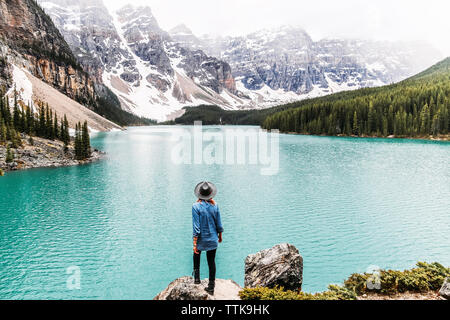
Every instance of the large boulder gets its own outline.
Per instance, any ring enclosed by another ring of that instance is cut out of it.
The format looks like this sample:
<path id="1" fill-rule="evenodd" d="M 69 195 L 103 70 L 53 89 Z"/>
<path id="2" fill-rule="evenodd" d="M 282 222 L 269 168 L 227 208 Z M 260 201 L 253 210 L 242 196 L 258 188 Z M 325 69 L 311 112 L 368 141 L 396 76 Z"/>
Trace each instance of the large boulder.
<path id="1" fill-rule="evenodd" d="M 298 250 L 295 246 L 288 244 L 281 244 L 248 256 L 245 261 L 245 287 L 249 288 L 262 287 L 268 287 L 272 288 L 276 286 L 281 286 L 289 290 L 301 289 L 302 283 L 303 263 L 303 259 Z"/>
<path id="2" fill-rule="evenodd" d="M 448 300 L 450 300 L 450 278 L 446 278 L 439 292 L 440 296 Z"/>
<path id="3" fill-rule="evenodd" d="M 204 280 L 198 285 L 194 284 L 193 278 L 185 276 L 177 279 L 170 283 L 168 287 L 156 296 L 153 300 L 240 300 L 239 293 L 242 289 L 237 283 L 231 280 L 216 279 L 214 296 L 209 295 L 205 290 L 209 280 Z"/>

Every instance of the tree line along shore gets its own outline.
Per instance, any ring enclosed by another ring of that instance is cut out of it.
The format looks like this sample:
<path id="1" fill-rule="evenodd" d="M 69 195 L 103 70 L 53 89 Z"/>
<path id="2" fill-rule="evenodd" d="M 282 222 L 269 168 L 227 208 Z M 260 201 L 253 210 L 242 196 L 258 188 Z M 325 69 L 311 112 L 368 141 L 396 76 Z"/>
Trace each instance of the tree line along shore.
<path id="1" fill-rule="evenodd" d="M 412 138 L 448 140 L 450 131 L 450 57 L 421 73 L 403 81 L 395 84 L 374 88 L 365 88 L 352 91 L 341 92 L 321 97 L 294 102 L 267 109 L 230 111 L 213 106 L 188 107 L 182 116 L 165 124 L 191 124 L 195 121 L 201 121 L 207 125 L 257 125 L 268 130 L 277 129 L 284 133 L 336 136 L 371 137 Z"/>
<path id="2" fill-rule="evenodd" d="M 450 129 L 450 57 L 419 75 L 399 83 L 384 87 L 364 89 L 344 93 L 320 99 L 314 99 L 303 104 L 274 114 L 267 117 L 262 124 L 262 127 L 269 130 L 278 129 L 283 132 L 333 136 L 337 135 L 379 137 L 444 138 L 448 138 Z"/>
<path id="3" fill-rule="evenodd" d="M 83 124 L 80 122 L 76 124 L 74 138 L 71 138 L 69 125 L 66 115 L 59 119 L 58 116 L 49 106 L 39 102 L 35 111 L 30 105 L 24 105 L 22 101 L 18 101 L 17 94 L 14 90 L 13 104 L 11 107 L 9 99 L 4 92 L 0 92 L 0 150 L 3 150 L 4 155 L 0 159 L 0 175 L 4 175 L 4 171 L 20 169 L 14 161 L 21 161 L 22 149 L 31 148 L 35 145 L 35 140 L 39 140 L 39 150 L 47 150 L 46 145 L 43 140 L 61 143 L 61 151 L 58 156 L 67 163 L 67 160 L 84 161 L 88 160 L 92 155 L 88 125 L 86 121 Z M 46 156 L 51 156 L 55 152 L 49 152 Z M 58 165 L 58 161 L 54 161 L 54 166 Z M 57 145 L 53 143 L 53 147 Z"/>

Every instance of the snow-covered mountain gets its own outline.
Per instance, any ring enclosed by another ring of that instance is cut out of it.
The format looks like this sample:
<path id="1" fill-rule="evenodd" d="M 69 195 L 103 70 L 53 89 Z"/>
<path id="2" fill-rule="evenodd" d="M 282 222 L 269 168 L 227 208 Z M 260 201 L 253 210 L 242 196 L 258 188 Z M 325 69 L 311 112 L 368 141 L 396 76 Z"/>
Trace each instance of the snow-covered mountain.
<path id="1" fill-rule="evenodd" d="M 123 109 L 142 116 L 160 120 L 170 119 L 177 115 L 182 107 L 204 104 L 214 104 L 226 109 L 251 108 L 261 108 L 311 97 L 315 97 L 340 91 L 387 84 L 401 80 L 425 68 L 441 58 L 428 47 L 409 44 L 395 44 L 383 42 L 348 40 L 328 40 L 314 41 L 303 29 L 286 26 L 269 30 L 264 30 L 240 37 L 197 37 L 184 25 L 180 25 L 167 32 L 161 29 L 150 8 L 127 6 L 116 12 L 109 12 L 102 0 L 41 0 L 40 4 L 51 17 L 86 71 L 94 75 L 98 81 L 109 87 L 119 98 Z"/>
<path id="2" fill-rule="evenodd" d="M 259 31 L 245 36 L 218 38 L 205 37 L 201 39 L 203 44 L 201 48 L 210 54 L 218 57 L 229 63 L 233 71 L 233 76 L 246 88 L 250 90 L 257 90 L 266 86 L 276 90 L 281 89 L 301 95 L 309 94 L 315 96 L 346 90 L 383 85 L 402 80 L 428 67 L 441 58 L 440 54 L 425 44 L 421 43 L 400 43 L 354 40 L 330 39 L 315 41 L 301 28 L 289 26 L 285 26 L 278 28 Z"/>
<path id="3" fill-rule="evenodd" d="M 230 66 L 225 62 L 207 55 L 203 51 L 185 48 L 172 39 L 169 34 L 161 29 L 149 8 L 127 6 L 114 13 L 110 14 L 101 0 L 85 0 L 74 3 L 66 0 L 48 0 L 40 3 L 58 27 L 85 69 L 96 75 L 97 79 L 107 85 L 119 98 L 124 109 L 141 116 L 159 120 L 165 119 L 187 105 L 216 104 L 228 109 L 234 109 L 246 103 L 238 95 Z"/>

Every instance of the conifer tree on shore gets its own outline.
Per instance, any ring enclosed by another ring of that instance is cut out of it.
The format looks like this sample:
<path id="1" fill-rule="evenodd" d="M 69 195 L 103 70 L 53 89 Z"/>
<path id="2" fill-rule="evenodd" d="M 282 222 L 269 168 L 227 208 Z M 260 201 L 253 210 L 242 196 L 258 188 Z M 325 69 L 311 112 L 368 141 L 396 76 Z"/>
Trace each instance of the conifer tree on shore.
<path id="1" fill-rule="evenodd" d="M 80 122 L 76 124 L 75 135 L 75 158 L 78 160 L 84 160 L 90 157 L 91 155 L 90 140 L 88 126 L 86 120 L 83 125 Z"/>
<path id="2" fill-rule="evenodd" d="M 82 132 L 82 145 L 83 155 L 85 159 L 91 157 L 91 153 L 90 140 L 89 131 L 87 121 L 85 121 L 83 125 Z"/>
<path id="3" fill-rule="evenodd" d="M 63 142 L 65 146 L 65 150 L 67 150 L 71 140 L 69 132 L 69 124 L 66 114 L 59 120 L 57 113 L 52 110 L 48 104 L 38 103 L 38 111 L 34 113 L 31 105 L 26 105 L 19 103 L 16 92 L 14 92 L 14 104 L 11 109 L 8 96 L 7 98 L 4 92 L 0 92 L 0 145 L 5 145 L 10 149 L 15 149 L 22 146 L 22 134 L 29 135 L 28 142 L 33 141 L 33 136 L 39 137 L 51 140 L 58 140 Z M 78 123 L 76 127 L 75 146 L 77 159 L 82 160 L 91 157 L 91 152 L 88 126 L 86 121 L 84 124 Z"/>

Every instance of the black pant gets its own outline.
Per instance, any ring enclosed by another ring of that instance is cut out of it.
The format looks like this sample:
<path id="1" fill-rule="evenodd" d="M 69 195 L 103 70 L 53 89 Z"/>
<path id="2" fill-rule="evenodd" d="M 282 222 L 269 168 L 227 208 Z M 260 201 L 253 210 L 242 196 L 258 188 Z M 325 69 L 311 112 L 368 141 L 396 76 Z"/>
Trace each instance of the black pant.
<path id="1" fill-rule="evenodd" d="M 211 281 L 215 281 L 216 271 L 215 259 L 216 253 L 216 248 L 215 250 L 207 251 L 207 258 L 209 270 L 209 280 Z M 194 263 L 194 269 L 200 269 L 200 263 L 201 251 L 200 250 L 198 255 L 194 253 L 193 259 Z"/>

